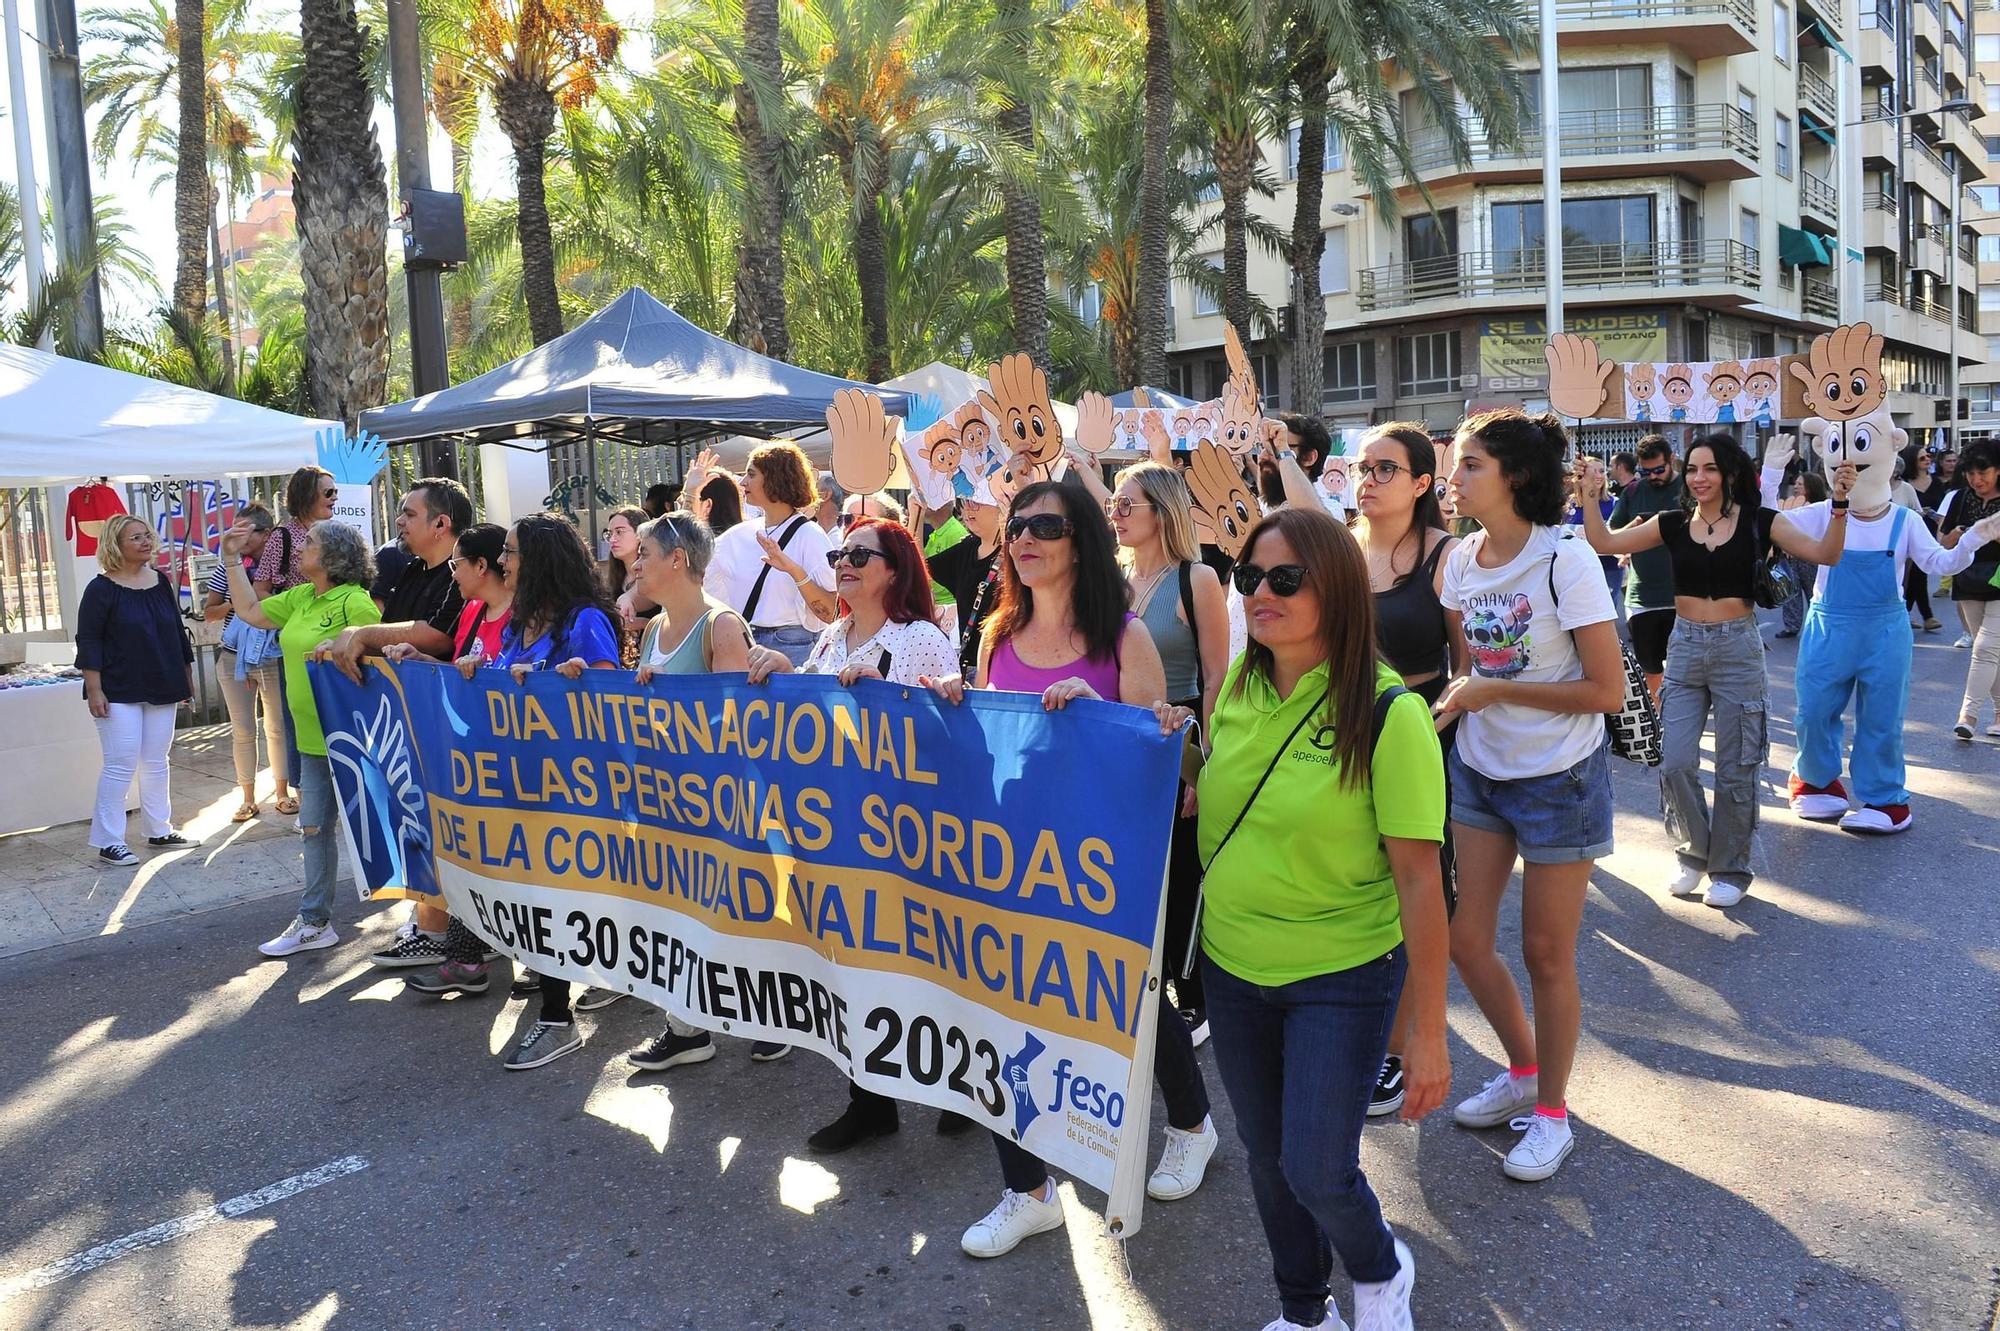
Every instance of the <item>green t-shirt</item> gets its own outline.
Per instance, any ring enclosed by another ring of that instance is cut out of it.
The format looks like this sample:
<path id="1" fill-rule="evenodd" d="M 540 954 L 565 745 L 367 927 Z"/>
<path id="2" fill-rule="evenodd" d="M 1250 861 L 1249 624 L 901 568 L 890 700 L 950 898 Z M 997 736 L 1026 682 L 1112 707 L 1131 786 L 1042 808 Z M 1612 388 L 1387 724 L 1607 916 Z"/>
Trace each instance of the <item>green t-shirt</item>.
<path id="1" fill-rule="evenodd" d="M 1676 603 L 1671 554 L 1662 546 L 1630 556 L 1626 577 L 1626 601 L 1629 609 L 1672 609 Z M 1626 486 L 1606 523 L 1613 531 L 1663 513 L 1682 509 L 1683 484 L 1678 477 L 1663 487 L 1639 478 Z"/>
<path id="2" fill-rule="evenodd" d="M 1445 808 L 1443 762 L 1432 720 L 1422 698 L 1411 693 L 1391 703 L 1373 757 L 1371 782 L 1345 788 L 1330 753 L 1316 746 L 1317 720 L 1300 729 L 1204 880 L 1203 949 L 1217 965 L 1249 983 L 1272 987 L 1356 967 L 1383 955 L 1402 941 L 1399 898 L 1381 837 L 1442 842 Z M 1324 665 L 1305 675 L 1286 701 L 1266 681 L 1251 675 L 1236 692 L 1245 659 L 1240 656 L 1222 685 L 1212 720 L 1211 755 L 1199 777 L 1199 847 L 1206 864 L 1304 710 L 1321 711 L 1329 673 Z M 1401 682 L 1388 666 L 1379 666 L 1376 693 Z"/>
<path id="3" fill-rule="evenodd" d="M 338 585 L 320 596 L 308 581 L 262 600 L 259 608 L 278 628 L 283 657 L 287 702 L 299 751 L 324 757 L 326 747 L 307 671 L 307 658 L 312 650 L 347 627 L 380 623 L 382 616 L 367 587 L 357 584 Z"/>
<path id="4" fill-rule="evenodd" d="M 967 539 L 971 533 L 955 515 L 935 529 L 924 542 L 923 553 L 927 560 Z M 940 582 L 933 580 L 931 584 L 935 602 L 938 606 L 955 605 L 954 593 Z"/>

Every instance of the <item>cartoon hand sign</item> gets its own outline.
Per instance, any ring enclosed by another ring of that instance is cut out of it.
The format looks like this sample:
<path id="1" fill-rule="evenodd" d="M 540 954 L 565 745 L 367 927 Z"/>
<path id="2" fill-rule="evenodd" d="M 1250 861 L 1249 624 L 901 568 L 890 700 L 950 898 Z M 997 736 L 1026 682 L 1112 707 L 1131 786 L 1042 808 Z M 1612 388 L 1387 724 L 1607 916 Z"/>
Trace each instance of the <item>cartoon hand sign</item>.
<path id="1" fill-rule="evenodd" d="M 1164 464 L 1172 464 L 1172 447 L 1163 412 L 1156 409 L 1148 409 L 1140 415 L 1140 431 L 1148 447 L 1151 460 Z"/>
<path id="2" fill-rule="evenodd" d="M 1063 440 L 1061 427 L 1054 414 L 1046 375 L 1026 353 L 1014 353 L 989 369 L 990 391 L 981 391 L 977 399 L 999 424 L 1004 448 L 1010 452 L 1027 451 L 1035 465 L 1046 470 L 1061 457 Z"/>
<path id="3" fill-rule="evenodd" d="M 1255 373 L 1247 353 L 1233 324 L 1225 323 L 1225 354 L 1230 373 L 1224 396 L 1233 389 L 1243 401 L 1254 403 L 1260 401 Z"/>
<path id="4" fill-rule="evenodd" d="M 1103 452 L 1112 445 L 1116 431 L 1116 412 L 1109 399 L 1098 392 L 1087 392 L 1078 401 L 1077 442 L 1087 452 L 1094 455 Z"/>
<path id="5" fill-rule="evenodd" d="M 1142 385 L 1133 389 L 1132 394 L 1134 407 L 1145 408 L 1152 406 L 1150 396 Z"/>
<path id="6" fill-rule="evenodd" d="M 896 431 L 879 398 L 860 389 L 843 389 L 836 393 L 827 413 L 833 471 L 841 486 L 850 492 L 866 494 L 880 490 L 888 481 L 893 470 Z"/>
<path id="7" fill-rule="evenodd" d="M 1556 334 L 1545 347 L 1545 356 L 1549 369 L 1549 394 L 1551 405 L 1561 414 L 1580 419 L 1601 415 L 1609 379 L 1616 368 L 1616 362 L 1600 360 L 1595 341 L 1575 334 Z"/>
<path id="8" fill-rule="evenodd" d="M 1196 447 L 1186 477 L 1194 499 L 1192 514 L 1202 542 L 1218 545 L 1232 560 L 1240 556 L 1250 531 L 1261 515 L 1260 506 L 1226 451 L 1208 440 Z"/>
<path id="9" fill-rule="evenodd" d="M 1219 441 L 1232 457 L 1241 457 L 1253 451 L 1266 437 L 1262 424 L 1260 405 L 1253 388 L 1247 397 L 1233 380 L 1225 387 L 1220 406 Z"/>
<path id="10" fill-rule="evenodd" d="M 1809 413 L 1838 421 L 1855 420 L 1874 411 L 1883 402 L 1885 383 L 1880 368 L 1884 339 L 1865 322 L 1837 328 L 1814 339 L 1804 362 L 1793 361 L 1789 372 L 1801 382 Z"/>

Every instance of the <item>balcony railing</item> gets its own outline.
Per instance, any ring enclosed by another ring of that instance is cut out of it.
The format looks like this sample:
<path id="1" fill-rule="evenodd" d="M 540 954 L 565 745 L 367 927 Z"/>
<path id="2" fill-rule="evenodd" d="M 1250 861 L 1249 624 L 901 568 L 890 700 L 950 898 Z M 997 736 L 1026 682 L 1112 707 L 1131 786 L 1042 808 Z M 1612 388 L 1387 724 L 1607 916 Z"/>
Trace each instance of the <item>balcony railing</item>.
<path id="1" fill-rule="evenodd" d="M 1962 240 L 1958 247 L 1958 255 L 1961 261 L 1968 262 L 1976 262 L 1976 251 L 1975 246 Z"/>
<path id="2" fill-rule="evenodd" d="M 1947 229 L 1943 224 L 1932 223 L 1917 228 L 1918 235 L 1939 246 L 1944 246 L 1948 244 L 1948 234 Z"/>
<path id="3" fill-rule="evenodd" d="M 1800 175 L 1800 199 L 1802 207 L 1815 212 L 1824 217 L 1835 217 L 1837 205 L 1835 188 L 1832 183 L 1809 172 L 1802 171 Z"/>
<path id="4" fill-rule="evenodd" d="M 1904 302 L 1900 287 L 1893 283 L 1883 283 L 1870 286 L 1864 290 L 1864 299 L 1900 307 Z"/>
<path id="5" fill-rule="evenodd" d="M 1676 242 L 1566 245 L 1563 256 L 1563 286 L 1568 290 L 1685 285 L 1732 285 L 1755 287 L 1759 283 L 1758 253 L 1733 239 L 1686 243 Z M 1358 274 L 1357 301 L 1362 311 L 1386 310 L 1431 300 L 1468 300 L 1539 290 L 1546 282 L 1545 252 L 1538 248 L 1457 254 L 1364 270 Z"/>
<path id="6" fill-rule="evenodd" d="M 1569 111 L 1560 113 L 1559 127 L 1563 158 L 1680 153 L 1733 153 L 1754 162 L 1759 156 L 1756 122 L 1739 108 L 1724 104 L 1705 105 Z M 1467 116 L 1463 122 L 1472 165 L 1540 159 L 1543 139 L 1538 116 L 1523 124 L 1519 145 L 1509 145 L 1490 132 L 1481 117 Z M 1441 130 L 1419 128 L 1409 136 L 1413 166 L 1422 174 L 1455 167 L 1449 139 Z"/>
<path id="7" fill-rule="evenodd" d="M 1803 281 L 1802 308 L 1806 314 L 1829 320 L 1837 320 L 1839 316 L 1839 301 L 1837 287 L 1832 283 L 1806 277 Z"/>
<path id="8" fill-rule="evenodd" d="M 1758 30 L 1758 11 L 1748 0 L 1557 0 L 1556 13 L 1559 24 L 1574 22 L 1632 20 L 1647 22 L 1658 19 L 1681 18 L 1715 18 L 1733 21 L 1754 35 Z"/>
<path id="9" fill-rule="evenodd" d="M 1798 66 L 1798 78 L 1800 97 L 1807 106 L 1830 123 L 1837 118 L 1837 92 L 1832 82 L 1812 66 L 1801 61 Z"/>
<path id="10" fill-rule="evenodd" d="M 1937 151 L 1913 135 L 1905 135 L 1905 146 L 1912 154 L 1934 166 L 1939 172 L 1948 175 L 1952 174 L 1950 167 Z"/>
<path id="11" fill-rule="evenodd" d="M 1932 107 L 1936 105 L 1936 101 L 1942 97 L 1942 88 L 1938 75 L 1926 67 L 1919 66 L 1917 72 L 1920 80 L 1929 91 L 1932 99 L 1924 103 L 1925 107 Z"/>
<path id="12" fill-rule="evenodd" d="M 1879 190 L 1863 192 L 1862 203 L 1864 209 L 1895 215 L 1898 211 L 1898 203 L 1894 194 Z"/>
<path id="13" fill-rule="evenodd" d="M 1912 296 L 1906 306 L 1917 314 L 1948 324 L 1953 321 L 1948 305 L 1920 296 Z"/>
<path id="14" fill-rule="evenodd" d="M 1781 266 L 1778 272 L 1777 284 L 1780 291 L 1789 293 L 1795 291 L 1797 286 L 1797 275 L 1795 270 L 1789 267 Z"/>

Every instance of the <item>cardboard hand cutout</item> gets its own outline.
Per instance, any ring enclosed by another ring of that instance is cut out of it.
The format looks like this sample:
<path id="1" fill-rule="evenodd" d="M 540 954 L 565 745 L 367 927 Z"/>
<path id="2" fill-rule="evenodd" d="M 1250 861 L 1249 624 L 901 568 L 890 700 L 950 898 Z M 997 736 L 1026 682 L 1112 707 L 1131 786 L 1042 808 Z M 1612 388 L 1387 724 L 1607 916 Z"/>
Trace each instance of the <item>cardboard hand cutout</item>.
<path id="1" fill-rule="evenodd" d="M 894 457 L 898 442 L 898 426 L 886 415 L 881 398 L 859 389 L 843 389 L 836 393 L 827 413 L 833 472 L 842 487 L 854 493 L 868 494 L 882 489 L 894 471 Z"/>
<path id="2" fill-rule="evenodd" d="M 1232 559 L 1239 558 L 1249 534 L 1262 514 L 1257 499 L 1228 453 L 1213 442 L 1205 442 L 1195 449 L 1185 476 L 1193 496 L 1193 518 L 1202 543 L 1216 545 Z"/>
<path id="3" fill-rule="evenodd" d="M 1545 347 L 1545 356 L 1549 369 L 1549 401 L 1558 413 L 1578 419 L 1601 417 L 1610 389 L 1610 380 L 1618 368 L 1616 362 L 1602 359 L 1593 340 L 1574 334 L 1556 334 Z"/>
<path id="4" fill-rule="evenodd" d="M 1856 421 L 1876 411 L 1883 403 L 1886 385 L 1880 367 L 1884 339 L 1865 322 L 1837 328 L 1814 339 L 1803 362 L 1792 362 L 1791 373 L 1803 386 L 1806 410 L 1810 416 L 1835 421 Z"/>
<path id="5" fill-rule="evenodd" d="M 1106 396 L 1095 392 L 1087 392 L 1079 399 L 1077 405 L 1077 442 L 1088 454 L 1101 454 L 1110 447 L 1115 437 L 1119 414 Z"/>
<path id="6" fill-rule="evenodd" d="M 1046 474 L 1063 456 L 1063 433 L 1053 409 L 1046 375 L 1028 354 L 1016 352 L 989 369 L 990 390 L 980 391 L 978 401 L 996 422 L 1003 447 L 1011 455 L 1025 450 L 1037 468 Z"/>

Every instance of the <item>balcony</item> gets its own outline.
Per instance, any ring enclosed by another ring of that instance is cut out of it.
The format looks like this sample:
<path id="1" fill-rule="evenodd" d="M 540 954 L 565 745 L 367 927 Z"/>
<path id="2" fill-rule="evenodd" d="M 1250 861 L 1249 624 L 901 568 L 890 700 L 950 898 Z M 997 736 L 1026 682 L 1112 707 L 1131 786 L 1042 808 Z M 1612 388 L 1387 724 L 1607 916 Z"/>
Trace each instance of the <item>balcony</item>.
<path id="1" fill-rule="evenodd" d="M 1836 123 L 1838 101 L 1836 88 L 1828 77 L 1801 60 L 1798 67 L 1799 102 L 1829 125 Z"/>
<path id="2" fill-rule="evenodd" d="M 1837 200 L 1835 188 L 1831 182 L 1810 172 L 1800 171 L 1800 205 L 1802 213 L 1808 213 L 1830 225 L 1838 225 Z"/>
<path id="3" fill-rule="evenodd" d="M 1904 304 L 1902 292 L 1896 284 L 1885 283 L 1868 286 L 1864 291 L 1864 300 L 1872 302 L 1876 302 L 1899 307 Z"/>
<path id="4" fill-rule="evenodd" d="M 1920 296 L 1913 296 L 1905 303 L 1906 307 L 1919 315 L 1941 323 L 1949 324 L 1953 321 L 1949 308 L 1946 304 Z"/>
<path id="5" fill-rule="evenodd" d="M 1758 139 L 1755 121 L 1733 105 L 1713 104 L 1560 113 L 1562 173 L 1565 180 L 1676 173 L 1705 182 L 1751 178 L 1758 174 Z M 1448 138 L 1437 128 L 1417 128 L 1410 136 L 1411 157 L 1417 174 L 1432 185 L 1451 181 L 1525 184 L 1540 179 L 1543 146 L 1538 117 L 1525 124 L 1519 145 L 1503 144 L 1488 132 L 1481 117 L 1469 116 L 1463 121 L 1471 158 L 1463 167 L 1454 162 Z"/>
<path id="6" fill-rule="evenodd" d="M 1700 60 L 1749 53 L 1757 49 L 1758 9 L 1750 0 L 1555 0 L 1560 42 L 1565 47 L 1625 45 L 1637 42 L 1665 42 Z M 1529 15 L 1532 30 L 1534 14 Z"/>
<path id="7" fill-rule="evenodd" d="M 1563 252 L 1563 288 L 1572 300 L 1588 303 L 1592 292 L 1601 292 L 1600 301 L 1631 300 L 1637 292 L 1661 294 L 1671 287 L 1673 299 L 1708 299 L 1724 305 L 1743 305 L 1757 298 L 1760 259 L 1756 251 L 1730 239 L 1692 243 L 1664 242 L 1630 245 L 1568 245 Z M 1431 303 L 1535 306 L 1541 302 L 1547 269 L 1542 249 L 1467 253 L 1363 270 L 1357 275 L 1357 306 L 1362 313 L 1405 315 L 1411 307 Z M 1711 288 L 1706 293 L 1685 288 Z"/>
<path id="8" fill-rule="evenodd" d="M 1803 279 L 1801 306 L 1807 316 L 1830 322 L 1837 322 L 1839 318 L 1839 299 L 1836 284 L 1808 277 Z"/>

